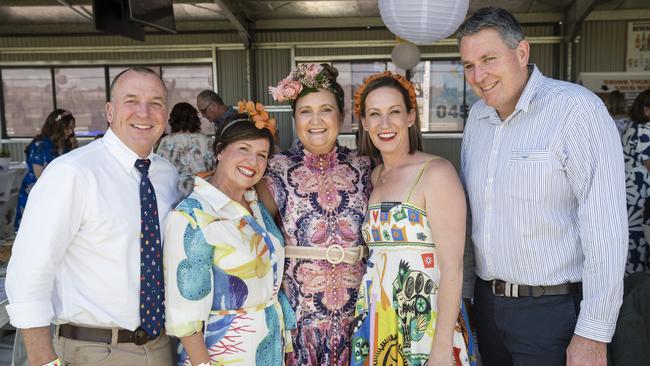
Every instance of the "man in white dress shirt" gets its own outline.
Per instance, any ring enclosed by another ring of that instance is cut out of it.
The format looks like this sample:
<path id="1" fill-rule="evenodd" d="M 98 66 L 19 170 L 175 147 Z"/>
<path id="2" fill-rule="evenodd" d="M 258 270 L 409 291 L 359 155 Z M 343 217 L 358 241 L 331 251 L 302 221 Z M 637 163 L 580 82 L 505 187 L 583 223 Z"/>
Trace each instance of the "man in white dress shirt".
<path id="1" fill-rule="evenodd" d="M 513 16 L 503 9 L 487 8 L 476 11 L 456 32 L 466 79 L 481 100 L 472 107 L 464 133 L 462 149 L 462 175 L 470 202 L 477 274 L 474 313 L 477 326 L 479 347 L 485 366 L 530 365 L 606 366 L 606 344 L 611 341 L 622 299 L 624 270 L 627 250 L 627 221 L 623 158 L 618 132 L 605 107 L 598 97 L 581 86 L 544 77 L 535 65 L 528 65 L 530 49 L 520 26 Z"/>
<path id="2" fill-rule="evenodd" d="M 30 194 L 24 217 L 15 241 L 7 275 L 6 288 L 10 304 L 7 308 L 11 322 L 22 333 L 30 365 L 88 364 L 98 362 L 110 365 L 172 365 L 173 356 L 169 339 L 158 326 L 154 331 L 145 331 L 141 311 L 141 280 L 141 233 L 144 226 L 141 222 L 141 186 L 147 184 L 150 202 L 157 203 L 142 211 L 142 216 L 156 216 L 161 221 L 180 198 L 177 170 L 168 162 L 151 151 L 165 129 L 168 114 L 166 86 L 158 75 L 145 67 L 132 67 L 119 74 L 113 81 L 106 111 L 110 127 L 104 137 L 59 158 L 49 164 Z M 145 162 L 149 170 L 142 173 L 137 162 Z M 50 323 L 57 324 L 53 340 L 50 334 Z M 160 240 L 156 240 L 157 247 L 151 250 L 160 250 Z M 158 229 L 162 221 L 150 227 Z M 158 266 L 159 262 L 149 262 Z"/>

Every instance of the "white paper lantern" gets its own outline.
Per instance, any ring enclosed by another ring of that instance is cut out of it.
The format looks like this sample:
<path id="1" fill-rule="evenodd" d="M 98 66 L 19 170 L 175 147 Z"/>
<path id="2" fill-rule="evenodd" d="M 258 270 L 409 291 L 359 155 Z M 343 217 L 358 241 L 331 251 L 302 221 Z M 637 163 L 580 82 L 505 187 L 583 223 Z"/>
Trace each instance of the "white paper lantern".
<path id="1" fill-rule="evenodd" d="M 395 46 L 391 53 L 391 59 L 394 64 L 403 69 L 409 70 L 416 66 L 420 60 L 420 52 L 417 46 L 409 42 L 403 42 Z"/>
<path id="2" fill-rule="evenodd" d="M 463 21 L 467 13 L 469 0 L 379 0 L 378 4 L 381 17 L 384 23 L 391 32 L 399 37 L 416 44 L 431 44 L 440 39 L 445 38 L 454 33 Z"/>

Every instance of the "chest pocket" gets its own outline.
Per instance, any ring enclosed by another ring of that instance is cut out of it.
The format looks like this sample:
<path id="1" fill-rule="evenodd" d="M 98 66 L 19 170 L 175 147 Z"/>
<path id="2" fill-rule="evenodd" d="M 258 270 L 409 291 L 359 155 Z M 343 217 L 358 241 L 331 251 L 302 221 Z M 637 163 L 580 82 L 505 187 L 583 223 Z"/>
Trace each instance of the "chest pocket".
<path id="1" fill-rule="evenodd" d="M 548 193 L 549 182 L 554 170 L 554 166 L 549 150 L 512 150 L 509 155 L 506 170 L 504 176 L 505 180 L 505 186 L 510 196 L 518 200 L 537 202 L 543 200 Z"/>

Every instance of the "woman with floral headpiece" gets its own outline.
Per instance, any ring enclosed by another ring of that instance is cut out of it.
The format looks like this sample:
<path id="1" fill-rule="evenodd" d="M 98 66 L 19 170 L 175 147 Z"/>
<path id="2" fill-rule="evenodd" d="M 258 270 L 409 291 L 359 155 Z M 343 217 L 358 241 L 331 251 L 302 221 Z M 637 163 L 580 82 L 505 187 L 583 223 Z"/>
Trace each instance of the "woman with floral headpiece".
<path id="1" fill-rule="evenodd" d="M 338 366 L 350 364 L 350 336 L 352 328 L 354 306 L 361 277 L 364 271 L 366 251 L 360 233 L 370 189 L 369 184 L 370 158 L 361 157 L 336 142 L 343 118 L 343 90 L 336 80 L 339 71 L 328 65 L 309 64 L 300 66 L 270 91 L 277 102 L 290 101 L 299 142 L 288 151 L 276 155 L 270 160 L 265 179 L 266 187 L 258 185 L 258 191 L 264 203 L 278 218 L 285 237 L 287 258 L 283 287 L 296 314 L 297 328 L 292 334 L 294 352 L 286 354 L 287 365 Z"/>
<path id="2" fill-rule="evenodd" d="M 400 75 L 386 72 L 370 76 L 358 90 L 355 96 L 355 113 L 362 123 L 360 153 L 372 157 L 381 157 L 383 163 L 373 170 L 371 177 L 373 189 L 362 231 L 364 239 L 370 250 L 367 269 L 360 288 L 356 308 L 356 324 L 353 336 L 351 365 L 409 365 L 413 366 L 470 365 L 469 338 L 465 318 L 460 312 L 466 208 L 464 192 L 454 168 L 447 160 L 422 152 L 422 140 L 413 84 Z"/>
<path id="3" fill-rule="evenodd" d="M 181 339 L 178 366 L 245 365 L 283 365 L 285 348 L 291 346 L 291 342 L 284 342 L 287 324 L 291 327 L 291 313 L 285 296 L 280 292 L 284 259 L 283 237 L 269 213 L 258 201 L 254 186 L 264 174 L 274 144 L 275 120 L 269 116 L 260 103 L 239 102 L 239 113 L 227 119 L 216 132 L 214 148 L 216 167 L 213 175 L 202 178 L 195 176 L 194 189 L 167 217 L 165 225 L 165 242 L 163 255 L 166 302 L 165 325 L 167 333 Z"/>
<path id="4" fill-rule="evenodd" d="M 75 119 L 71 112 L 63 109 L 56 109 L 49 114 L 44 123 L 39 134 L 29 143 L 25 150 L 27 167 L 28 171 L 22 182 L 18 197 L 18 201 L 14 225 L 17 232 L 27 201 L 29 193 L 47 165 L 57 157 L 70 151 L 79 146 L 74 132 L 75 126 Z"/>

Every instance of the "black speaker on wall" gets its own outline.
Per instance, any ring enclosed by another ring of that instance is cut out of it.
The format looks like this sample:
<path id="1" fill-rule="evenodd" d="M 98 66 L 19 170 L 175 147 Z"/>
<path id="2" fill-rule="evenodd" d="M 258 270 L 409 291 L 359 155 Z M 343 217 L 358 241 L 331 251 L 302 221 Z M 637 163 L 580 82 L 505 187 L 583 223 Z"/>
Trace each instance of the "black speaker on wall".
<path id="1" fill-rule="evenodd" d="M 120 35 L 140 41 L 144 41 L 145 36 L 144 25 L 150 26 L 165 32 L 176 33 L 172 0 L 93 0 L 93 12 L 96 29 L 111 34 Z"/>

